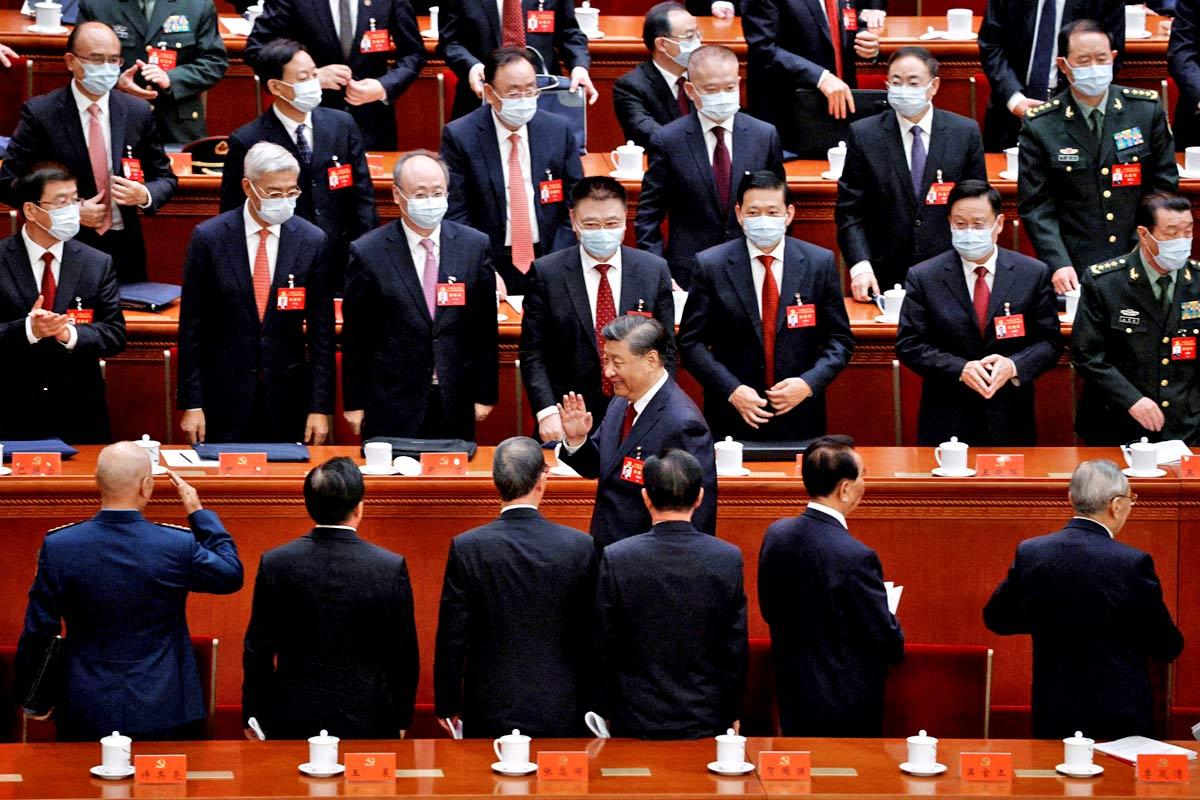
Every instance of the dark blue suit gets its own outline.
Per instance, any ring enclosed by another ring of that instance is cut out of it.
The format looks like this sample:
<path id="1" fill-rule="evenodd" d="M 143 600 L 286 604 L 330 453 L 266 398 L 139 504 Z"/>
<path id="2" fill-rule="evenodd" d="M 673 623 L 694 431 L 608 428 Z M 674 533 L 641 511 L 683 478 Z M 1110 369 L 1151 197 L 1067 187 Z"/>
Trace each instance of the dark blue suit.
<path id="1" fill-rule="evenodd" d="M 645 61 L 614 81 L 612 101 L 616 115 L 626 139 L 648 148 L 654 135 L 661 127 L 681 117 L 677 98 L 673 95 L 662 74 L 652 61 Z"/>
<path id="2" fill-rule="evenodd" d="M 1056 364 L 1063 348 L 1056 301 L 1046 264 L 1018 253 L 1000 248 L 991 293 L 988 320 L 1004 315 L 1006 303 L 1011 313 L 1024 315 L 1025 336 L 998 339 L 992 322 L 980 333 L 960 256 L 952 250 L 913 267 L 909 272 L 898 326 L 896 352 L 901 362 L 923 377 L 918 426 L 919 444 L 936 445 L 952 436 L 976 445 L 1036 445 L 1034 380 Z M 965 363 L 995 353 L 1014 360 L 1020 385 L 1007 384 L 988 401 L 959 380 Z"/>
<path id="3" fill-rule="evenodd" d="M 627 455 L 644 460 L 666 448 L 683 449 L 698 459 L 704 471 L 704 499 L 691 520 L 698 530 L 712 534 L 716 532 L 717 484 L 712 435 L 698 408 L 672 378 L 668 378 L 635 421 L 628 437 L 620 441 L 621 429 L 628 399 L 614 397 L 595 433 L 573 454 L 568 454 L 564 445 L 559 457 L 584 477 L 599 480 L 590 529 L 597 548 L 602 548 L 650 528 L 650 517 L 641 497 L 642 486 L 620 477 L 623 460 Z"/>
<path id="4" fill-rule="evenodd" d="M 720 208 L 715 180 L 698 111 L 662 127 L 652 137 L 648 169 L 643 180 L 635 222 L 638 247 L 667 259 L 673 278 L 685 289 L 689 288 L 696 253 L 722 243 L 742 236 L 734 211 L 736 189 L 742 175 L 748 171 L 770 170 L 784 177 L 779 136 L 772 126 L 739 112 L 735 117 L 732 141 L 730 199 L 728 208 Z M 669 236 L 664 252 L 662 224 L 668 222 Z"/>
<path id="5" fill-rule="evenodd" d="M 765 360 L 761 317 L 746 240 L 736 239 L 698 254 L 678 339 L 685 366 L 705 388 L 704 411 L 715 438 L 797 441 L 814 438 L 826 433 L 825 390 L 849 362 L 854 345 L 832 251 L 795 239 L 786 237 L 774 353 L 775 382 L 798 376 L 810 386 L 814 395 L 792 410 L 756 430 L 747 425 L 727 398 L 740 385 L 747 385 L 765 397 Z M 815 326 L 789 329 L 786 317 L 787 306 L 795 304 L 798 294 L 804 304 L 817 305 Z"/>
<path id="6" fill-rule="evenodd" d="M 490 237 L 495 266 L 511 294 L 524 295 L 531 279 L 512 268 L 510 250 L 505 246 L 507 195 L 494 115 L 490 106 L 483 106 L 466 116 L 447 125 L 443 131 L 441 153 L 451 170 L 451 185 L 447 218 L 476 229 Z M 543 255 L 577 244 L 569 220 L 570 198 L 573 187 L 583 176 L 577 143 L 569 126 L 561 117 L 540 110 L 527 125 L 532 185 L 526 188 L 534 197 L 535 223 L 539 236 L 534 255 Z M 544 204 L 539 198 L 539 183 L 550 179 L 563 181 L 563 200 Z"/>
<path id="7" fill-rule="evenodd" d="M 318 228 L 295 216 L 281 227 L 276 264 L 265 316 L 260 322 L 254 296 L 242 207 L 203 222 L 193 232 L 184 269 L 179 328 L 178 408 L 203 408 L 205 415 L 207 442 L 294 442 L 303 439 L 307 414 L 333 414 L 335 390 L 335 340 L 333 302 L 326 260 L 326 237 Z M 276 303 L 279 292 L 290 284 L 306 290 L 304 310 L 279 310 Z"/>
<path id="8" fill-rule="evenodd" d="M 743 558 L 737 546 L 705 535 L 685 522 L 662 522 L 644 533 L 609 546 L 602 556 L 597 591 L 597 607 L 600 649 L 599 672 L 604 682 L 600 710 L 610 720 L 613 736 L 652 739 L 696 739 L 724 733 L 741 714 L 748 664 L 747 617 L 743 578 Z"/>
<path id="9" fill-rule="evenodd" d="M 397 221 L 371 232 L 352 244 L 343 312 L 344 397 L 346 410 L 364 410 L 363 436 L 421 437 L 430 435 L 474 440 L 474 404 L 495 405 L 498 397 L 498 329 L 496 323 L 495 279 L 487 239 L 478 232 L 446 220 L 441 223 L 438 283 L 447 283 L 452 276 L 467 289 L 465 306 L 439 306 L 431 320 L 401 221 Z M 424 423 L 429 413 L 442 418 L 444 430 L 428 430 Z M 430 401 L 441 401 L 441 409 L 429 409 Z M 439 381 L 435 390 L 432 383 L 435 371 Z"/>
<path id="10" fill-rule="evenodd" d="M 885 684 L 888 668 L 903 661 L 904 636 L 894 615 L 889 611 L 879 558 L 873 550 L 852 537 L 837 519 L 811 507 L 800 516 L 776 521 L 767 529 L 760 552 L 758 572 L 758 597 L 763 617 L 770 627 L 781 725 L 784 736 L 855 737 L 880 736 Z"/>
<path id="11" fill-rule="evenodd" d="M 1080 730 L 1099 740 L 1138 734 L 1153 735 L 1152 697 L 1146 659 L 1170 662 L 1180 655 L 1184 642 L 1164 602 L 1152 558 L 1146 553 L 1112 539 L 1101 524 L 1075 517 L 1061 531 L 1021 542 L 1007 576 L 998 587 L 982 613 L 988 629 L 1002 635 L 1033 634 L 1033 673 L 1032 704 L 1034 737 L 1059 738 Z"/>
<path id="12" fill-rule="evenodd" d="M 201 686 L 186 621 L 186 603 L 190 591 L 228 595 L 242 587 L 243 571 L 234 542 L 214 512 L 200 509 L 189 517 L 190 528 L 152 523 L 135 510 L 102 510 L 91 519 L 49 532 L 42 545 L 17 656 L 19 686 L 27 686 L 38 668 L 47 643 L 66 625 L 64 660 L 66 677 L 65 694 L 57 703 L 54 716 L 61 740 L 92 740 L 116 730 L 129 735 L 167 732 L 205 717 Z"/>
<path id="13" fill-rule="evenodd" d="M 531 273 L 533 277 L 524 299 L 520 344 L 521 375 L 534 413 L 560 402 L 563 395 L 571 391 L 582 394 L 597 426 L 610 400 L 602 391 L 600 352 L 597 347 L 593 317 L 594 309 L 590 307 L 579 247 L 569 247 L 537 260 Z M 668 331 L 674 330 L 675 318 L 670 275 L 662 259 L 628 247 L 621 247 L 621 297 L 614 298 L 617 316 L 641 309 L 652 314 Z"/>

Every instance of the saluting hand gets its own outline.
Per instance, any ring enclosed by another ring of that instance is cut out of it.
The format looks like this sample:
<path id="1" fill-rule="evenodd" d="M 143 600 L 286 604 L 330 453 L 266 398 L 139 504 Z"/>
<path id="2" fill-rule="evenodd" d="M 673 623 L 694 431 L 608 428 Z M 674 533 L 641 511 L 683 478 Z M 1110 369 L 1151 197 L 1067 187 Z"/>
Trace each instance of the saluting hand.
<path id="1" fill-rule="evenodd" d="M 592 427 L 593 417 L 591 413 L 587 411 L 584 398 L 573 391 L 563 397 L 562 403 L 558 405 L 558 409 L 564 433 L 564 440 L 567 445 L 573 447 L 581 445 L 586 439 Z"/>
<path id="2" fill-rule="evenodd" d="M 174 485 L 178 493 L 187 515 L 190 515 L 202 509 L 202 506 L 198 494 L 194 488 L 173 471 L 169 470 L 166 473 Z"/>

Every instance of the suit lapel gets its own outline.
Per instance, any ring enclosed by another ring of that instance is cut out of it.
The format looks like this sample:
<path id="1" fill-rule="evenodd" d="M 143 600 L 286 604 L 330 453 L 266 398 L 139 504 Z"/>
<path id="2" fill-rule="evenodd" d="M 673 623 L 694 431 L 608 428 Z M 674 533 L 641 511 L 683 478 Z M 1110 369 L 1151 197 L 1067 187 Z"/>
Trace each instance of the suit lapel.
<path id="1" fill-rule="evenodd" d="M 637 453 L 637 447 L 645 441 L 660 421 L 671 383 L 669 378 L 651 400 L 643 412 L 636 417 L 629 436 L 610 451 L 614 454 L 609 457 L 608 463 L 602 466 L 601 474 L 605 475 L 616 470 L 626 456 Z M 620 406 L 619 413 L 623 419 L 628 400 L 625 405 Z M 643 449 L 641 456 L 643 460 L 652 455 Z M 620 437 L 620 425 L 616 425 L 616 437 Z M 611 413 L 617 405 L 614 401 L 609 407 Z"/>
<path id="2" fill-rule="evenodd" d="M 566 290 L 581 326 L 589 335 L 589 339 L 595 344 L 594 325 L 583 272 L 582 258 L 577 247 L 573 249 L 563 274 L 563 278 Z"/>
<path id="3" fill-rule="evenodd" d="M 652 92 L 655 101 L 659 107 L 659 111 L 673 118 L 678 116 L 678 103 L 676 97 L 672 94 L 672 90 L 663 76 L 652 62 L 645 62 L 643 68 L 644 74 Z"/>
<path id="4" fill-rule="evenodd" d="M 72 247 L 73 243 L 68 241 L 64 243 L 63 252 L 56 290 L 56 297 L 53 310 L 56 313 L 65 313 L 67 309 L 75 307 L 75 298 L 80 278 L 81 262 L 78 251 Z"/>
<path id="5" fill-rule="evenodd" d="M 810 15 L 814 17 L 814 25 L 826 39 L 829 46 L 832 52 L 833 45 L 832 32 L 826 12 L 821 0 L 793 0 L 799 4 L 806 6 L 809 11 Z"/>
<path id="6" fill-rule="evenodd" d="M 395 221 L 388 237 L 391 244 L 388 250 L 394 268 L 401 283 L 409 293 L 412 302 L 419 316 L 432 328 L 433 321 L 428 312 L 424 295 L 409 248 L 407 237 L 402 228 L 403 222 Z"/>
<path id="7" fill-rule="evenodd" d="M 483 9 L 483 14 L 484 18 L 490 26 L 491 30 L 491 39 L 493 48 L 498 47 L 502 44 L 502 39 L 501 35 L 502 31 L 498 8 L 494 0 L 480 0 L 480 4 Z"/>
<path id="8" fill-rule="evenodd" d="M 331 159 L 336 152 L 335 143 L 337 133 L 332 124 L 324 124 L 320 125 L 312 124 L 313 143 L 312 160 L 313 169 L 318 169 L 324 164 L 326 159 Z M 349 163 L 349 153 L 338 154 L 340 159 L 346 158 L 338 162 L 344 165 Z M 313 114 L 310 118 L 310 123 L 315 123 L 315 109 Z M 326 176 L 319 176 L 323 181 Z"/>
<path id="9" fill-rule="evenodd" d="M 121 163 L 121 159 L 125 157 L 126 145 L 126 133 L 125 129 L 126 119 L 125 109 L 121 101 L 122 97 L 115 89 L 109 95 L 110 137 L 112 150 L 110 168 L 115 174 L 122 174 L 118 167 Z"/>
<path id="10" fill-rule="evenodd" d="M 690 151 L 693 157 L 697 171 L 706 188 L 707 199 L 716 213 L 717 218 L 723 219 L 725 210 L 720 209 L 716 191 L 715 177 L 708 157 L 704 131 L 699 120 L 699 113 L 694 113 L 691 117 L 686 133 Z"/>
<path id="11" fill-rule="evenodd" d="M 334 17 L 328 3 L 324 0 L 317 0 L 305 7 L 310 10 L 315 9 L 318 21 L 315 27 L 319 31 L 319 35 L 325 40 L 325 47 L 329 52 L 338 54 L 340 60 L 341 46 Z"/>
<path id="12" fill-rule="evenodd" d="M 806 260 L 798 244 L 789 239 L 785 238 L 784 243 L 784 250 L 785 254 L 781 284 L 781 294 L 776 323 L 778 331 L 784 327 L 786 320 L 786 310 L 788 306 L 796 303 L 796 295 L 800 293 L 802 281 L 807 268 Z M 803 303 L 813 303 L 816 298 L 800 296 Z"/>
<path id="13" fill-rule="evenodd" d="M 439 230 L 439 236 L 438 283 L 449 283 L 452 276 L 457 284 L 467 284 L 465 273 L 461 272 L 456 265 L 466 265 L 466 260 L 459 257 L 457 237 L 452 227 L 443 222 Z M 435 300 L 434 319 L 434 328 L 435 334 L 446 321 L 452 309 L 447 307 L 438 307 Z M 423 293 L 421 303 L 425 303 Z"/>
<path id="14" fill-rule="evenodd" d="M 76 152 L 63 154 L 67 156 L 64 160 L 87 164 L 90 160 L 80 115 L 71 86 L 62 88 L 62 102 L 59 108 L 61 125 L 61 129 L 66 135 L 68 149 Z M 77 176 L 78 180 L 86 185 L 91 185 L 93 195 L 96 189 L 94 177 L 89 173 Z M 81 191 L 79 195 L 83 196 L 85 192 Z"/>
<path id="15" fill-rule="evenodd" d="M 621 290 L 616 311 L 619 316 L 633 310 L 638 310 L 638 302 L 648 300 L 647 294 L 640 280 L 640 275 L 633 263 L 630 254 L 638 251 L 622 247 Z"/>
<path id="16" fill-rule="evenodd" d="M 294 233 L 295 224 L 294 220 L 290 220 L 281 226 L 274 273 L 263 322 L 264 329 L 277 314 L 275 301 L 278 296 L 279 290 L 288 286 L 290 276 L 294 276 L 296 262 L 298 254 L 296 241 L 297 237 Z"/>
<path id="17" fill-rule="evenodd" d="M 989 302 L 988 317 L 989 321 L 1004 313 L 1004 303 L 1010 299 L 1010 295 L 1014 287 L 1015 271 L 1011 262 L 1004 256 L 1003 252 L 998 250 L 996 268 Z M 1027 309 L 1018 308 L 1010 309 L 1016 313 L 1025 313 Z"/>
<path id="18" fill-rule="evenodd" d="M 247 243 L 247 237 L 244 221 L 244 211 L 239 209 L 236 213 L 231 213 L 227 220 L 228 233 L 224 240 L 227 256 L 223 261 L 224 268 L 234 270 L 234 279 L 238 285 L 238 296 L 252 317 L 257 318 L 257 307 L 255 302 Z"/>
<path id="19" fill-rule="evenodd" d="M 147 21 L 141 9 L 137 0 L 120 0 L 116 5 L 117 11 L 125 20 L 128 24 L 130 31 L 153 33 L 153 31 L 147 29 Z"/>
<path id="20" fill-rule="evenodd" d="M 493 113 L 490 106 L 485 105 L 476 111 L 478 136 L 476 143 L 477 154 L 480 164 L 486 165 L 486 171 L 491 185 L 494 198 L 494 207 L 499 209 L 499 223 L 504 224 L 504 210 L 507 203 L 503 175 L 501 147 L 499 146 Z M 484 0 L 485 4 L 490 0 Z"/>
<path id="21" fill-rule="evenodd" d="M 936 180 L 938 171 L 941 165 L 945 163 L 945 154 L 947 134 L 944 116 L 935 108 L 930 123 L 929 145 L 925 167 L 922 177 L 922 189 L 924 190 Z M 914 196 L 914 201 L 919 204 L 923 201 L 923 193 L 921 197 Z"/>
<path id="22" fill-rule="evenodd" d="M 763 342 L 762 335 L 761 316 L 754 284 L 753 272 L 750 264 L 749 253 L 744 245 L 736 248 L 727 259 L 725 268 L 728 279 L 733 287 L 748 319 L 749 319 L 761 346 Z"/>
<path id="23" fill-rule="evenodd" d="M 538 187 L 541 181 L 554 179 L 565 180 L 563 175 L 554 173 L 550 159 L 550 154 L 538 145 L 543 139 L 544 128 L 543 123 L 545 112 L 540 112 L 526 125 L 530 158 L 530 189 L 533 193 L 535 215 L 539 232 L 546 232 L 553 225 L 553 219 L 545 219 L 546 215 L 555 216 L 549 209 L 553 206 L 542 204 L 538 198 Z M 551 252 L 553 243 L 542 233 L 540 237 L 540 243 L 544 252 Z M 558 208 L 556 203 L 552 208 Z"/>
<path id="24" fill-rule="evenodd" d="M 882 122 L 883 133 L 888 152 L 888 158 L 896 174 L 898 182 L 909 206 L 915 205 L 916 197 L 912 186 L 911 173 L 906 157 L 902 131 L 895 113 L 890 112 L 884 115 Z"/>
<path id="25" fill-rule="evenodd" d="M 1094 162 L 1098 160 L 1100 146 L 1090 129 L 1082 107 L 1075 100 L 1073 95 L 1068 91 L 1066 99 L 1066 109 L 1063 113 L 1064 117 L 1063 126 L 1067 133 Z"/>
<path id="26" fill-rule="evenodd" d="M 8 239 L 4 257 L 9 272 L 11 276 L 10 285 L 14 286 L 18 292 L 21 306 L 26 309 L 32 308 L 40 290 L 34 280 L 32 268 L 24 242 L 24 238 L 19 234 Z"/>
<path id="27" fill-rule="evenodd" d="M 966 284 L 961 261 L 955 252 L 947 255 L 947 260 L 943 270 L 942 278 L 949 291 L 967 313 L 970 320 L 976 321 L 974 308 Z"/>
<path id="28" fill-rule="evenodd" d="M 733 126 L 734 130 L 732 147 L 730 201 L 730 208 L 722 210 L 723 214 L 730 214 L 733 205 L 736 201 L 736 190 L 741 177 L 747 170 L 746 164 L 754 163 L 749 152 L 750 136 L 750 126 L 744 114 L 739 113 L 735 115 Z"/>

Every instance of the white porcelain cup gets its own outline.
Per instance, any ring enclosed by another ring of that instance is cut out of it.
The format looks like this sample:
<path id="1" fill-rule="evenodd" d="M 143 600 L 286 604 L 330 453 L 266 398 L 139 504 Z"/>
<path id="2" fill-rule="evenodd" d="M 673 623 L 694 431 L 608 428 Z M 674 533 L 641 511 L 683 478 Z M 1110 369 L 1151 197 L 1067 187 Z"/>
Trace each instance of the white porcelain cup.
<path id="1" fill-rule="evenodd" d="M 741 768 L 745 761 L 745 751 L 746 737 L 737 734 L 731 727 L 726 733 L 715 737 L 716 743 L 716 760 L 723 769 L 734 770 Z"/>
<path id="2" fill-rule="evenodd" d="M 580 30 L 587 35 L 594 35 L 599 32 L 599 9 L 592 7 L 589 1 L 585 0 L 582 4 L 574 10 Z"/>
<path id="3" fill-rule="evenodd" d="M 338 762 L 338 748 L 340 739 L 334 736 L 330 736 L 326 730 L 321 730 L 320 734 L 309 738 L 309 764 L 316 768 L 333 768 Z"/>
<path id="4" fill-rule="evenodd" d="M 364 451 L 368 468 L 375 470 L 385 470 L 392 466 L 392 444 L 385 442 L 369 442 L 364 445 Z"/>
<path id="5" fill-rule="evenodd" d="M 4 445 L 0 442 L 0 467 L 3 467 L 4 457 Z"/>
<path id="6" fill-rule="evenodd" d="M 149 457 L 153 466 L 159 466 L 161 458 L 161 442 L 152 440 L 148 434 L 144 434 L 141 439 L 136 441 L 136 444 L 143 448 Z"/>
<path id="7" fill-rule="evenodd" d="M 972 9 L 959 8 L 953 8 L 948 10 L 946 14 L 947 26 L 947 32 L 951 37 L 966 38 L 972 33 L 973 15 Z"/>
<path id="8" fill-rule="evenodd" d="M 1142 437 L 1141 441 L 1121 448 L 1128 465 L 1135 471 L 1145 473 L 1154 471 L 1157 467 L 1157 444 L 1149 442 L 1147 437 Z"/>
<path id="9" fill-rule="evenodd" d="M 882 314 L 890 319 L 894 320 L 898 319 L 906 293 L 904 289 L 899 284 L 895 284 L 893 288 L 885 291 L 881 294 L 876 296 L 876 304 Z"/>
<path id="10" fill-rule="evenodd" d="M 644 172 L 642 168 L 643 162 L 644 148 L 628 140 L 627 143 L 610 152 L 610 161 L 617 172 L 630 175 L 640 175 Z"/>
<path id="11" fill-rule="evenodd" d="M 967 459 L 969 447 L 966 443 L 961 442 L 953 435 L 949 441 L 941 443 L 934 451 L 935 459 L 940 467 L 949 472 L 964 472 L 967 468 Z"/>
<path id="12" fill-rule="evenodd" d="M 257 19 L 263 12 L 263 5 L 261 1 L 246 8 L 245 16 L 252 29 Z"/>
<path id="13" fill-rule="evenodd" d="M 132 741 L 130 737 L 122 735 L 115 731 L 111 735 L 103 737 L 100 741 L 102 753 L 102 765 L 108 772 L 115 772 L 128 769 L 131 763 L 131 749 Z"/>
<path id="14" fill-rule="evenodd" d="M 1139 4 L 1137 5 L 1127 5 L 1124 7 L 1125 15 L 1126 37 L 1139 37 L 1143 36 L 1146 29 L 1146 23 L 1147 11 L 1144 5 Z"/>
<path id="15" fill-rule="evenodd" d="M 914 767 L 931 767 L 937 763 L 937 752 L 938 738 L 929 736 L 925 730 L 920 730 L 919 735 L 907 737 L 907 762 Z"/>
<path id="16" fill-rule="evenodd" d="M 435 34 L 439 34 L 439 20 L 438 18 L 440 10 L 440 6 L 430 6 L 429 11 L 429 29 Z"/>
<path id="17" fill-rule="evenodd" d="M 62 15 L 62 7 L 59 3 L 44 1 L 35 4 L 36 24 L 39 29 L 46 30 L 56 30 L 62 27 L 61 23 Z"/>
<path id="18" fill-rule="evenodd" d="M 1087 769 L 1093 765 L 1093 753 L 1094 739 L 1083 737 L 1082 732 L 1077 731 L 1074 736 L 1063 739 L 1064 749 L 1064 763 L 1069 767 L 1076 769 Z"/>
<path id="19" fill-rule="evenodd" d="M 846 155 L 846 147 L 845 142 L 839 142 L 838 145 L 827 150 L 827 156 L 829 169 L 828 172 L 833 176 L 839 178 L 843 171 Z"/>
<path id="20" fill-rule="evenodd" d="M 531 737 L 520 734 L 519 730 L 513 729 L 512 733 L 500 737 L 494 740 L 493 747 L 497 758 L 506 766 L 517 768 L 525 766 L 529 763 Z"/>
<path id="21" fill-rule="evenodd" d="M 1200 146 L 1191 146 L 1186 148 L 1185 153 L 1185 170 L 1192 175 L 1200 173 Z"/>
<path id="22" fill-rule="evenodd" d="M 1072 289 L 1065 292 L 1066 304 L 1066 313 L 1069 320 L 1073 320 L 1077 312 L 1080 296 L 1080 289 Z"/>
<path id="23" fill-rule="evenodd" d="M 1019 146 L 1014 146 L 1005 149 L 1004 152 L 1006 156 L 1006 171 L 1016 174 L 1019 172 Z"/>
<path id="24" fill-rule="evenodd" d="M 716 442 L 714 446 L 717 473 L 736 473 L 742 469 L 743 453 L 743 446 L 741 442 L 734 441 L 731 436 L 727 436 L 724 441 Z"/>

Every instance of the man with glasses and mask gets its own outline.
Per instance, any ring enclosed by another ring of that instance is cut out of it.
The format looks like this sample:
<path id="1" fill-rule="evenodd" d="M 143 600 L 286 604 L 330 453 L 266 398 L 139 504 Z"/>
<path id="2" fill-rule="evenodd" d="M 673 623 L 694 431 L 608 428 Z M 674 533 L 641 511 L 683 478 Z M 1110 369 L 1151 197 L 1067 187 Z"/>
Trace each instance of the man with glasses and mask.
<path id="1" fill-rule="evenodd" d="M 643 41 L 652 58 L 638 65 L 617 80 L 613 87 L 613 106 L 625 137 L 643 147 L 648 147 L 652 137 L 662 126 L 691 113 L 693 107 L 684 88 L 688 63 L 692 52 L 701 47 L 701 38 L 696 19 L 678 2 L 667 0 L 651 7 L 646 13 L 643 24 Z"/>
<path id="2" fill-rule="evenodd" d="M 664 126 L 652 136 L 648 169 L 644 177 L 635 223 L 638 247 L 666 258 L 674 280 L 682 289 L 689 289 L 696 253 L 742 236 L 734 210 L 736 183 L 747 172 L 768 170 L 784 177 L 779 136 L 771 125 L 739 112 L 739 63 L 735 54 L 723 46 L 707 45 L 695 50 L 689 58 L 687 93 L 697 110 Z M 670 234 L 665 245 L 662 227 L 665 220 Z"/>
<path id="3" fill-rule="evenodd" d="M 242 172 L 243 205 L 198 225 L 192 235 L 184 270 L 179 329 L 178 407 L 184 411 L 181 426 L 189 442 L 287 442 L 328 443 L 335 396 L 335 342 L 333 309 L 325 235 L 314 225 L 293 215 L 298 195 L 299 165 L 287 149 L 265 142 L 254 145 L 245 156 Z"/>
<path id="4" fill-rule="evenodd" d="M 1135 217 L 1138 245 L 1132 252 L 1086 269 L 1073 330 L 1072 361 L 1085 384 L 1076 413 L 1076 432 L 1090 445 L 1124 444 L 1145 436 L 1153 441 L 1179 439 L 1192 443 L 1200 441 L 1200 408 L 1195 401 L 1200 388 L 1196 343 L 1200 333 L 1200 262 L 1191 259 L 1193 216 L 1190 200 L 1177 195 L 1155 192 L 1142 199 Z"/>
<path id="5" fill-rule="evenodd" d="M 1006 578 L 1000 583 L 982 613 L 988 630 L 1001 635 L 1032 634 L 1033 644 L 1032 734 L 1038 738 L 1063 738 L 1080 730 L 1099 741 L 1133 735 L 1154 736 L 1154 711 L 1147 660 L 1171 662 L 1183 651 L 1183 636 L 1173 623 L 1150 554 L 1114 540 L 1125 526 L 1137 498 L 1117 466 L 1107 459 L 1081 462 L 1071 477 L 1068 499 L 1076 514 L 1060 531 L 1021 542 Z"/>
<path id="6" fill-rule="evenodd" d="M 1127 253 L 1134 244 L 1134 214 L 1142 198 L 1152 192 L 1177 190 L 1178 178 L 1173 142 L 1164 107 L 1156 91 L 1122 87 L 1111 82 L 1116 51 L 1112 47 L 1109 34 L 1094 20 L 1077 20 L 1060 30 L 1057 63 L 1070 82 L 1070 88 L 1027 112 L 1018 140 L 1020 151 L 1017 212 L 1038 258 L 1049 265 L 1055 289 L 1060 294 L 1079 288 L 1081 270 Z"/>
<path id="7" fill-rule="evenodd" d="M 896 349 L 899 360 L 923 378 L 918 424 L 918 443 L 933 446 L 955 436 L 976 446 L 1032 446 L 1036 444 L 1034 381 L 1057 363 L 1063 347 L 1055 299 L 1047 265 L 996 244 L 1004 226 L 1000 192 L 982 180 L 965 180 L 950 190 L 947 201 L 952 249 L 910 268 L 905 286 L 906 293 L 900 313 Z"/>
<path id="8" fill-rule="evenodd" d="M 583 396 L 596 421 L 600 420 L 613 394 L 612 385 L 602 376 L 603 327 L 620 315 L 635 314 L 654 317 L 670 332 L 674 329 L 675 315 L 669 270 L 662 259 L 622 244 L 626 229 L 626 192 L 620 183 L 608 176 L 595 176 L 582 179 L 574 188 L 571 220 L 581 243 L 536 260 L 532 271 L 533 279 L 524 301 L 520 347 L 521 373 L 543 442 L 558 441 L 564 436 L 556 403 L 571 390 Z"/>
<path id="9" fill-rule="evenodd" d="M 785 235 L 794 215 L 785 181 L 771 171 L 747 173 L 739 183 L 735 211 L 745 237 L 699 252 L 678 336 L 683 363 L 705 389 L 704 414 L 716 439 L 795 441 L 811 439 L 826 433 L 825 390 L 848 363 L 854 346 L 833 252 Z"/>
<path id="10" fill-rule="evenodd" d="M 116 273 L 111 257 L 73 239 L 79 230 L 80 201 L 74 177 L 57 163 L 42 163 L 13 182 L 10 197 L 24 220 L 21 232 L 0 242 L 0 257 L 8 276 L 0 285 L 0 358 L 7 370 L 5 391 L 0 392 L 0 440 L 30 440 L 57 437 L 74 444 L 110 442 L 108 411 L 99 360 L 120 353 L 126 345 L 125 322 L 119 303 Z"/>
<path id="11" fill-rule="evenodd" d="M 296 159 L 300 167 L 299 185 L 302 189 L 295 214 L 321 228 L 328 240 L 327 256 L 334 293 L 340 294 L 350 242 L 378 227 L 378 218 L 363 138 L 353 117 L 344 111 L 320 106 L 321 90 L 317 67 L 309 53 L 296 41 L 280 38 L 261 47 L 254 67 L 262 86 L 275 97 L 272 107 L 261 116 L 231 133 L 221 183 L 221 210 L 230 211 L 244 204 L 242 165 L 246 152 L 258 142 L 269 142 L 285 147 Z"/>
<path id="12" fill-rule="evenodd" d="M 75 26 L 67 40 L 66 65 L 73 78 L 69 85 L 27 101 L 0 170 L 0 200 L 17 207 L 12 180 L 30 171 L 37 163 L 49 160 L 60 162 L 75 176 L 81 200 L 79 241 L 112 256 L 120 283 L 147 281 L 146 252 L 138 208 L 151 214 L 170 198 L 178 185 L 161 143 L 152 107 L 143 100 L 114 90 L 123 65 L 120 40 L 106 24 L 90 22 Z"/>
<path id="13" fill-rule="evenodd" d="M 839 246 L 850 269 L 852 295 L 860 302 L 870 302 L 879 291 L 904 282 L 909 266 L 947 251 L 950 246 L 947 193 L 954 184 L 965 179 L 987 179 L 982 138 L 976 121 L 935 107 L 933 101 L 940 87 L 938 61 L 923 47 L 901 47 L 888 60 L 887 95 L 891 109 L 852 123 L 846 138 L 846 164 L 839 181 L 835 214 Z"/>
<path id="14" fill-rule="evenodd" d="M 484 234 L 446 218 L 451 170 L 434 154 L 420 149 L 402 156 L 395 165 L 393 194 L 401 219 L 370 232 L 352 244 L 347 276 L 342 345 L 345 419 L 365 440 L 374 436 L 475 439 L 476 424 L 486 419 L 498 400 L 498 330 L 496 322 L 496 284 L 489 241 Z"/>

